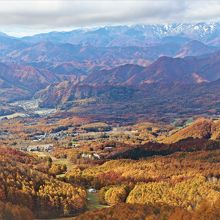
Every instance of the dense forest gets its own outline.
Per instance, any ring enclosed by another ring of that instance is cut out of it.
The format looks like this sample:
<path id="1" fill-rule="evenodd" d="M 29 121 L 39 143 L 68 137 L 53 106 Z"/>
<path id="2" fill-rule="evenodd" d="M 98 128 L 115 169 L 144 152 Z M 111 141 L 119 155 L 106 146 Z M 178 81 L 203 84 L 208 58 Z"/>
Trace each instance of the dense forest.
<path id="1" fill-rule="evenodd" d="M 152 213 L 154 209 L 149 212 L 145 212 L 143 207 L 148 206 L 158 207 L 162 205 L 162 214 L 156 215 L 154 219 L 163 219 L 162 215 L 166 212 L 167 219 L 175 219 L 174 216 L 181 212 L 185 219 L 197 219 L 199 214 L 204 212 L 204 216 L 208 215 L 205 209 L 212 210 L 214 216 L 209 219 L 217 219 L 219 209 L 220 193 L 220 183 L 219 179 L 220 173 L 220 150 L 214 150 L 212 151 L 184 152 L 176 153 L 166 157 L 157 156 L 136 161 L 132 160 L 114 160 L 82 170 L 78 168 L 73 169 L 66 174 L 67 181 L 74 183 L 80 182 L 94 187 L 99 189 L 99 198 L 101 203 L 112 206 L 121 203 L 134 204 L 140 204 L 144 205 L 140 212 L 145 217 Z M 105 220 L 110 213 L 117 216 L 117 209 L 110 209 L 87 213 L 88 219 L 95 219 L 94 215 L 105 216 Z M 129 210 L 132 207 L 124 205 L 122 207 Z M 170 207 L 168 215 L 165 206 Z M 101 219 L 100 217 L 96 219 Z"/>
<path id="2" fill-rule="evenodd" d="M 13 219 L 17 219 L 17 213 L 23 219 L 33 216 L 42 217 L 65 215 L 77 213 L 85 208 L 85 203 L 86 191 L 81 187 L 59 181 L 53 177 L 53 175 L 48 174 L 51 166 L 51 162 L 48 158 L 40 159 L 36 158 L 15 150 L 0 148 L 1 152 L 0 161 L 0 199 L 4 205 L 1 205 L 3 219 Z M 32 211 L 34 213 L 29 215 Z M 12 216 L 8 218 L 7 215 Z"/>
<path id="3" fill-rule="evenodd" d="M 181 128 L 177 128 L 149 123 L 126 127 L 125 135 L 119 133 L 117 137 L 124 138 L 127 142 L 115 141 L 114 137 L 102 132 L 103 127 L 108 130 L 104 132 L 112 132 L 112 128 L 103 123 L 93 123 L 77 126 L 78 131 L 66 130 L 71 133 L 78 132 L 82 141 L 77 142 L 75 136 L 66 135 L 60 139 L 50 137 L 42 142 L 35 150 L 31 137 L 26 134 L 29 127 L 30 134 L 37 132 L 38 136 L 40 128 L 51 129 L 56 133 L 62 132 L 66 127 L 37 124 L 29 126 L 25 125 L 26 121 L 18 121 L 23 125 L 16 132 L 16 124 L 4 122 L 3 130 L 5 125 L 17 134 L 21 135 L 19 140 L 1 139 L 0 152 L 0 220 L 29 220 L 37 218 L 45 218 L 72 217 L 76 219 L 120 220 L 125 219 L 163 219 L 168 220 L 181 219 L 185 220 L 210 219 L 219 219 L 220 199 L 220 145 L 217 133 L 219 132 L 218 125 L 219 121 L 201 119 Z M 94 190 L 92 197 L 96 197 L 99 206 L 95 210 L 89 206 L 92 202 L 90 189 Z M 84 140 L 87 133 L 96 135 L 100 133 L 102 138 Z M 33 145 L 26 147 L 20 148 L 22 141 Z M 51 151 L 42 148 L 50 146 L 52 140 L 54 144 Z M 136 133 L 130 139 L 125 136 L 132 134 L 133 129 Z M 143 140 L 139 142 L 141 136 Z M 143 136 L 144 132 L 148 135 Z"/>
<path id="4" fill-rule="evenodd" d="M 205 201 L 201 203 L 197 209 L 193 211 L 189 211 L 185 209 L 181 208 L 158 204 L 157 206 L 151 205 L 130 204 L 122 203 L 116 205 L 109 208 L 87 212 L 75 218 L 75 220 L 86 220 L 84 219 L 93 220 L 125 220 L 123 219 L 132 220 L 143 220 L 147 219 L 152 220 L 175 220 L 179 219 L 184 220 L 215 220 L 220 218 L 220 200 L 217 200 L 211 205 Z"/>

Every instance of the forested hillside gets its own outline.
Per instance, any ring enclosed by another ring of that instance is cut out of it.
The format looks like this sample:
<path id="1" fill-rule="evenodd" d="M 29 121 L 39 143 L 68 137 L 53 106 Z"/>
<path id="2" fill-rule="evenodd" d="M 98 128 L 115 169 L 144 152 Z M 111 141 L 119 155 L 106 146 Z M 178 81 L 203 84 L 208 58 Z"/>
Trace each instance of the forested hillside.
<path id="1" fill-rule="evenodd" d="M 30 156 L 16 150 L 0 148 L 1 155 L 0 158 L 0 195 L 1 204 L 2 210 L 0 214 L 3 215 L 3 219 L 32 219 L 32 216 L 44 218 L 47 217 L 67 215 L 71 213 L 77 213 L 85 208 L 85 204 L 86 192 L 83 188 L 56 180 L 52 175 L 48 175 L 50 169 L 52 165 L 50 159 L 48 158 L 41 159 Z"/>

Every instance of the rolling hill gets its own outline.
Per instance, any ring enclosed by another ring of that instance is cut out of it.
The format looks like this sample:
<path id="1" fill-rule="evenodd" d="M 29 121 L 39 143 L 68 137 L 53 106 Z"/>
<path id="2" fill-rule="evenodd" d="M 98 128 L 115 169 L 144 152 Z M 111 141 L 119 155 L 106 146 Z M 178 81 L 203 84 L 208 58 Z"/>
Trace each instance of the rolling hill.
<path id="1" fill-rule="evenodd" d="M 185 139 L 192 138 L 197 139 L 195 138 L 202 139 L 206 139 L 219 140 L 220 138 L 220 120 L 212 120 L 204 118 L 199 118 L 191 124 L 186 127 L 179 130 L 173 134 L 169 136 L 163 140 L 163 143 L 174 143 Z"/>

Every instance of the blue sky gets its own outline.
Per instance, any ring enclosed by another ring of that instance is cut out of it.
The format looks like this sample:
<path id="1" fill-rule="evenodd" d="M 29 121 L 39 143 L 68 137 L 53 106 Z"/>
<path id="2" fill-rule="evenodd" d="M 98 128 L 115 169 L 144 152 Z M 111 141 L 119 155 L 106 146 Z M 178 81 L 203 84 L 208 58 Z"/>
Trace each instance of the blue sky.
<path id="1" fill-rule="evenodd" d="M 174 23 L 186 22 L 184 23 L 197 22 L 211 22 L 220 20 L 220 1 L 196 0 L 123 0 L 82 0 L 80 1 L 68 0 L 8 0 L 0 0 L 0 31 L 13 35 L 19 36 L 30 35 L 37 33 L 57 30 L 58 31 L 65 31 L 77 28 L 110 25 L 136 24 Z"/>

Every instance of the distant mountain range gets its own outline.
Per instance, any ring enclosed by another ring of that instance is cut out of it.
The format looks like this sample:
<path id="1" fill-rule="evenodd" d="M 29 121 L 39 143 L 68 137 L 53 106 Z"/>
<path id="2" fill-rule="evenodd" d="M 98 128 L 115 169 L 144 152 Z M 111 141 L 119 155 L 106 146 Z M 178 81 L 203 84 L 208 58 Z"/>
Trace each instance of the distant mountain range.
<path id="1" fill-rule="evenodd" d="M 11 37 L 5 34 L 0 34 L 0 102 L 12 102 L 18 100 L 37 98 L 41 100 L 41 107 L 58 107 L 67 110 L 80 105 L 78 100 L 90 100 L 83 102 L 84 110 L 88 114 L 91 110 L 95 113 L 108 114 L 128 114 L 129 110 L 139 114 L 162 115 L 160 107 L 163 106 L 165 112 L 176 110 L 176 112 L 204 113 L 204 111 L 219 112 L 218 97 L 220 73 L 220 23 L 201 23 L 195 24 L 149 25 L 123 26 L 107 27 L 92 29 L 81 29 L 68 32 L 54 32 L 19 38 Z M 175 103 L 175 107 L 169 108 Z"/>
<path id="2" fill-rule="evenodd" d="M 88 29 L 79 29 L 68 32 L 54 32 L 43 34 L 39 34 L 34 36 L 21 38 L 22 40 L 27 42 L 36 43 L 44 41 L 51 41 L 55 43 L 67 43 L 85 45 L 89 46 L 104 47 L 111 47 L 118 46 L 116 47 L 139 46 L 144 46 L 161 41 L 164 37 L 175 36 L 177 42 L 184 41 L 185 38 L 188 38 L 201 41 L 209 44 L 213 44 L 218 45 L 220 29 L 220 23 L 207 23 L 187 24 L 177 23 L 179 24 L 157 25 L 145 25 L 123 26 L 114 26 L 98 28 Z"/>
<path id="3" fill-rule="evenodd" d="M 134 55 L 134 52 L 139 53 L 140 48 L 145 48 L 141 55 L 142 58 L 147 59 L 154 60 L 163 55 L 171 56 L 178 55 L 184 56 L 189 55 L 198 55 L 205 52 L 211 52 L 219 46 L 220 23 L 213 23 L 209 24 L 205 23 L 200 23 L 198 24 L 183 24 L 161 25 L 147 25 L 125 26 L 120 26 L 106 27 L 94 29 L 79 29 L 68 32 L 53 32 L 20 38 L 11 37 L 4 34 L 0 34 L 0 41 L 1 55 L 7 55 L 8 58 L 16 59 L 29 62 L 34 60 L 39 62 L 46 61 L 55 61 L 76 59 L 80 60 L 84 58 L 88 59 L 92 57 L 96 57 L 99 59 L 104 55 L 119 53 L 121 57 Z M 119 48 L 124 48 L 121 50 L 117 49 Z M 64 57 L 60 57 L 62 53 Z"/>

